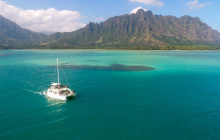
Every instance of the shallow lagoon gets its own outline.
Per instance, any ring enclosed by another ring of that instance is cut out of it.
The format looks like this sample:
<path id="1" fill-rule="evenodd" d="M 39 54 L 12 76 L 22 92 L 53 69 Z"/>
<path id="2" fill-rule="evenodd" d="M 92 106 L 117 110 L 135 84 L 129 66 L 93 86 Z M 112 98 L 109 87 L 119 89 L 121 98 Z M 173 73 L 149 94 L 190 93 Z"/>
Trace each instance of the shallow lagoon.
<path id="1" fill-rule="evenodd" d="M 117 51 L 95 50 L 38 50 L 18 51 L 14 50 L 12 51 L 0 51 L 0 132 L 0 139 L 78 139 L 82 140 L 103 139 L 178 139 L 220 139 L 220 51 Z M 68 101 L 58 101 L 49 99 L 42 95 L 42 91 L 47 89 L 50 83 L 56 80 L 56 70 L 54 67 L 58 56 L 63 66 L 61 70 L 61 82 L 69 83 L 70 88 L 74 89 L 78 95 L 76 99 Z M 110 67 L 115 64 L 127 67 L 149 67 L 154 69 L 143 71 L 122 69 L 101 69 L 98 67 Z M 88 66 L 82 69 L 78 69 L 72 66 Z M 68 81 L 64 80 L 67 76 Z M 72 67 L 64 67 L 68 65 Z M 62 75 L 62 71 L 66 74 Z"/>

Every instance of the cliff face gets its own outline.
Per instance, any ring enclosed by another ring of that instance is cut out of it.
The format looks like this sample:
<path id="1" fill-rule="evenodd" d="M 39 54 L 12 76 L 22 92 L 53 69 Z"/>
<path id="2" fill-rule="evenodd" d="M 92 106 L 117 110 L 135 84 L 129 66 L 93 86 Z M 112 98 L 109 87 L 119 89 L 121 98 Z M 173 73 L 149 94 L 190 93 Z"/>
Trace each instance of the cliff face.
<path id="1" fill-rule="evenodd" d="M 213 45 L 220 44 L 220 34 L 204 23 L 200 19 L 196 17 L 185 16 L 178 18 L 171 16 L 167 16 L 155 15 L 150 11 L 145 11 L 141 9 L 135 14 L 125 15 L 113 17 L 99 24 L 95 23 L 89 23 L 86 27 L 70 33 L 57 33 L 50 36 L 50 40 L 49 44 L 51 45 L 63 47 L 105 47 L 133 47 L 138 46 L 143 48 L 155 46 L 164 46 L 187 45 Z"/>

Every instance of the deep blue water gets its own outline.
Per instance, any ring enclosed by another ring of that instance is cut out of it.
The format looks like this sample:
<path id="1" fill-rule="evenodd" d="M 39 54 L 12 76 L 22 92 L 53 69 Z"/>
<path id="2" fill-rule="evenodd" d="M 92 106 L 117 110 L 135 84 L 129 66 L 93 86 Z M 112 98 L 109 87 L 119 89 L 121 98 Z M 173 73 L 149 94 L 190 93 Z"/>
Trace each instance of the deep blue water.
<path id="1" fill-rule="evenodd" d="M 116 51 L 94 50 L 65 50 L 17 51 L 0 51 L 0 140 L 9 139 L 59 139 L 82 140 L 111 140 L 115 139 L 120 140 L 131 140 L 135 139 L 140 140 L 152 140 L 156 139 L 167 140 L 193 140 L 220 139 L 220 51 Z M 70 87 L 76 91 L 77 95 L 75 99 L 67 101 L 59 101 L 45 97 L 42 93 L 50 84 L 56 80 L 56 70 L 53 66 L 57 63 L 55 62 L 58 56 L 62 64 L 93 66 L 94 69 L 75 69 L 65 68 L 61 69 L 61 78 L 61 82 L 68 83 Z M 154 68 L 154 70 L 146 71 L 106 70 L 100 69 L 96 66 L 108 66 L 112 64 L 121 64 L 127 66 L 148 66 Z M 62 70 L 66 74 L 62 76 Z M 64 78 L 67 77 L 68 81 Z"/>

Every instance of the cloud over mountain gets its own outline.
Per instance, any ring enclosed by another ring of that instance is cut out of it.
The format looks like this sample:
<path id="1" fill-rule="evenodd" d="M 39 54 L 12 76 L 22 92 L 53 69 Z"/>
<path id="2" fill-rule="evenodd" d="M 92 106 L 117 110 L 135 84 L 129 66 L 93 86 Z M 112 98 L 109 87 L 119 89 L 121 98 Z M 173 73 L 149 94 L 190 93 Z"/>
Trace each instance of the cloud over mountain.
<path id="1" fill-rule="evenodd" d="M 200 4 L 198 0 L 196 0 L 188 2 L 185 4 L 188 8 L 188 10 L 191 10 L 200 9 L 210 4 L 210 2 L 201 3 Z"/>
<path id="2" fill-rule="evenodd" d="M 141 7 L 138 7 L 130 11 L 130 14 L 134 14 L 140 9 L 144 9 L 142 10 L 146 11 L 148 10 Z"/>
<path id="3" fill-rule="evenodd" d="M 0 0 L 0 15 L 1 15 L 15 22 L 24 28 L 31 29 L 29 30 L 40 32 L 66 32 L 73 31 L 80 28 L 85 26 L 86 25 L 79 20 L 83 18 L 82 16 L 78 11 L 64 10 L 58 10 L 54 8 L 50 8 L 45 10 L 27 10 L 19 8 L 4 1 Z"/>
<path id="4" fill-rule="evenodd" d="M 146 5 L 159 6 L 163 6 L 164 4 L 162 1 L 158 0 L 129 0 L 130 2 L 134 2 L 141 3 Z"/>

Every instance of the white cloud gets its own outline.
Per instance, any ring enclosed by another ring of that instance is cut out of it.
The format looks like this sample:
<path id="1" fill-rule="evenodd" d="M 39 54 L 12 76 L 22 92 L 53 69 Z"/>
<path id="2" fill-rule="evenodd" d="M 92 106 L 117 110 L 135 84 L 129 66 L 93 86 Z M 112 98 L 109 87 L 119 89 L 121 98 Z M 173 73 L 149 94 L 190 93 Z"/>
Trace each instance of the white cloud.
<path id="1" fill-rule="evenodd" d="M 141 3 L 146 5 L 159 6 L 163 6 L 164 4 L 162 1 L 158 0 L 130 0 L 130 2 L 134 2 Z"/>
<path id="2" fill-rule="evenodd" d="M 7 2 L 0 0 L 0 15 L 1 15 L 15 22 L 22 27 L 25 28 L 38 32 L 70 32 L 85 26 L 85 24 L 79 21 L 82 17 L 80 13 L 78 11 L 64 10 L 59 10 L 52 8 L 51 8 L 44 10 L 25 10 L 9 4 Z"/>
<path id="3" fill-rule="evenodd" d="M 94 18 L 93 22 L 101 22 L 105 20 L 105 18 L 101 17 L 97 17 L 95 18 Z"/>
<path id="4" fill-rule="evenodd" d="M 187 2 L 185 5 L 189 8 L 187 9 L 190 10 L 200 9 L 210 4 L 210 2 L 203 3 L 199 3 L 199 1 L 198 0 L 194 0 L 194 1 Z"/>
<path id="5" fill-rule="evenodd" d="M 141 7 L 138 7 L 130 11 L 130 14 L 134 13 L 135 14 L 139 9 L 143 9 L 144 11 L 148 11 L 148 10 Z"/>

